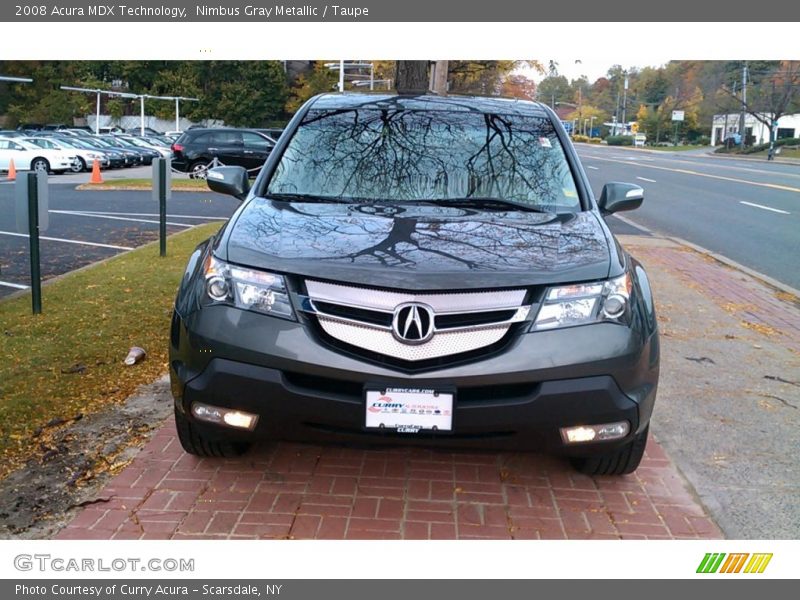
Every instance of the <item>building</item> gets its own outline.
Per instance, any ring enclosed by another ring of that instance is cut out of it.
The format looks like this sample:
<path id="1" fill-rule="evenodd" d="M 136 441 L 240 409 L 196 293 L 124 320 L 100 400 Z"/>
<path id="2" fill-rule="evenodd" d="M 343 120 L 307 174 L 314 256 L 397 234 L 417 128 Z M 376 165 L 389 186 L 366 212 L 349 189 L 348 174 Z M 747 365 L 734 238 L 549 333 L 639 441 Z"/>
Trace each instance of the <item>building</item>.
<path id="1" fill-rule="evenodd" d="M 725 139 L 729 137 L 738 139 L 739 134 L 741 113 L 715 114 L 712 120 L 712 145 L 722 145 Z M 764 144 L 769 142 L 769 128 L 754 116 L 750 114 L 745 114 L 744 131 L 748 140 L 752 140 L 752 144 Z M 792 138 L 800 137 L 800 112 L 789 115 L 783 115 L 777 122 L 775 139 Z"/>

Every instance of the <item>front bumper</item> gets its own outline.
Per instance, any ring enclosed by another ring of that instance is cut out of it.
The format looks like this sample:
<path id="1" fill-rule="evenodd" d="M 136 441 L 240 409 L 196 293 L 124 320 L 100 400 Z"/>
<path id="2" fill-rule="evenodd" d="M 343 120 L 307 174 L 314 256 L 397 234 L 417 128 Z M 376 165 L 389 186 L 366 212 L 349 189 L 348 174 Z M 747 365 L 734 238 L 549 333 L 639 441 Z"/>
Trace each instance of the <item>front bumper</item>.
<path id="1" fill-rule="evenodd" d="M 176 408 L 188 416 L 207 438 L 276 438 L 374 442 L 385 441 L 517 449 L 543 449 L 577 455 L 605 452 L 643 430 L 649 421 L 656 395 L 659 351 L 657 334 L 646 337 L 636 328 L 607 323 L 517 335 L 502 352 L 477 360 L 421 372 L 405 372 L 342 353 L 320 342 L 311 329 L 302 324 L 223 306 L 210 306 L 194 312 L 184 320 L 175 315 L 171 335 L 170 371 Z M 436 389 L 456 387 L 453 432 L 408 434 L 367 432 L 363 428 L 365 416 L 364 384 Z M 630 436 L 619 441 L 565 446 L 558 431 L 561 427 L 612 422 L 626 419 L 631 425 Z M 243 410 L 260 416 L 255 432 L 245 432 L 193 420 L 190 408 L 193 402 Z"/>

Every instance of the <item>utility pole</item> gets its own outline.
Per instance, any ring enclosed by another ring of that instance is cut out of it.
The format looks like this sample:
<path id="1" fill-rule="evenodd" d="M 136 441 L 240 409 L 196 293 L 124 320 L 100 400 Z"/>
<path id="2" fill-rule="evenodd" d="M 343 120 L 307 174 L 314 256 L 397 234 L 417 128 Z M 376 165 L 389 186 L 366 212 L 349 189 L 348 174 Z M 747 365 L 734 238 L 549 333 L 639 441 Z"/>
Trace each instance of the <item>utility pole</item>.
<path id="1" fill-rule="evenodd" d="M 745 121 L 747 96 L 746 92 L 747 88 L 747 61 L 744 61 L 742 76 L 742 106 L 739 131 L 740 133 L 740 147 L 743 151 L 745 144 L 745 139 L 746 135 L 745 130 Z"/>
<path id="2" fill-rule="evenodd" d="M 629 82 L 627 72 L 625 72 L 624 85 L 624 90 L 622 110 L 622 116 L 623 136 L 627 131 L 626 111 L 627 101 L 627 93 Z"/>

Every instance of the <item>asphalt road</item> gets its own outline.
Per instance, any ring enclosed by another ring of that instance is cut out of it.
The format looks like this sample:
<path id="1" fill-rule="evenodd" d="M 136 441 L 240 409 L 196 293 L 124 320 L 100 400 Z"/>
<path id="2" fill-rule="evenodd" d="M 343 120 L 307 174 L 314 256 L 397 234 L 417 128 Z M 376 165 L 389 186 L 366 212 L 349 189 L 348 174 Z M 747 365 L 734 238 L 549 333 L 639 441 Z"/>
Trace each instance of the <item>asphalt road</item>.
<path id="1" fill-rule="evenodd" d="M 800 165 L 771 163 L 668 152 L 664 153 L 610 147 L 580 145 L 578 151 L 598 199 L 604 183 L 611 181 L 623 181 L 640 184 L 645 190 L 645 202 L 637 211 L 623 214 L 624 218 L 660 233 L 678 237 L 713 251 L 792 287 L 800 289 L 800 192 Z"/>

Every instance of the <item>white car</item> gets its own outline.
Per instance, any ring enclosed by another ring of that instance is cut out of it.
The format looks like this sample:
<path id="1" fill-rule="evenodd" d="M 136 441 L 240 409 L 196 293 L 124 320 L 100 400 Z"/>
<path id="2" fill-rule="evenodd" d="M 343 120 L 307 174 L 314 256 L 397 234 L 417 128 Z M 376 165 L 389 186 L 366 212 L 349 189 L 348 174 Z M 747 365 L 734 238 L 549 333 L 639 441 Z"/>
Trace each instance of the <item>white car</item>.
<path id="1" fill-rule="evenodd" d="M 0 170 L 8 171 L 12 158 L 16 169 L 21 170 L 30 170 L 56 173 L 61 174 L 71 169 L 73 164 L 77 159 L 75 154 L 62 151 L 42 148 L 18 138 L 0 138 Z"/>
<path id="2" fill-rule="evenodd" d="M 68 140 L 62 140 L 46 137 L 29 137 L 22 140 L 28 142 L 44 149 L 59 150 L 68 154 L 74 154 L 76 157 L 71 166 L 71 170 L 76 173 L 89 170 L 91 169 L 95 160 L 99 160 L 101 168 L 106 168 L 111 164 L 108 156 L 99 152 L 74 146 Z"/>

